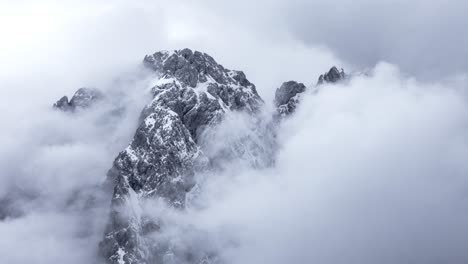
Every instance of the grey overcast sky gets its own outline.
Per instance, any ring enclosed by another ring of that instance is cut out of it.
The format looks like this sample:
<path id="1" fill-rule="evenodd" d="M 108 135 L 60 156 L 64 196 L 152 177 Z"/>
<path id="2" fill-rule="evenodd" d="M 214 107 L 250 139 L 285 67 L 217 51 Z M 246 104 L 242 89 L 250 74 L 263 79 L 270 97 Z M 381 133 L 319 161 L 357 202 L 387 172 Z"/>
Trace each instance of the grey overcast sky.
<path id="1" fill-rule="evenodd" d="M 466 71 L 468 66 L 468 38 L 466 31 L 468 20 L 466 13 L 468 2 L 461 0 L 403 0 L 383 1 L 361 0 L 355 1 L 346 0 L 342 1 L 301 1 L 296 5 L 294 0 L 286 16 L 288 27 L 295 37 L 310 45 L 322 44 L 330 48 L 340 57 L 352 63 L 363 66 L 373 65 L 381 59 L 399 65 L 404 71 L 426 78 L 436 78 L 446 74 Z"/>

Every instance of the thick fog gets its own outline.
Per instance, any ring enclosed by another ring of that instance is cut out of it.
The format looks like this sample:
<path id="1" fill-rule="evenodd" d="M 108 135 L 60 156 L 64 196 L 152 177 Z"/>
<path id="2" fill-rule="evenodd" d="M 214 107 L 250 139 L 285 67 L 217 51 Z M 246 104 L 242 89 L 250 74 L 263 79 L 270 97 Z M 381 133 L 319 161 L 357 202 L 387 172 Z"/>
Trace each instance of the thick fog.
<path id="1" fill-rule="evenodd" d="M 275 89 L 284 81 L 296 80 L 309 86 L 295 114 L 280 124 L 277 136 L 279 149 L 274 155 L 275 165 L 264 170 L 228 163 L 224 174 L 206 176 L 194 206 L 182 212 L 174 211 L 153 200 L 143 207 L 150 213 L 171 224 L 158 235 L 181 249 L 215 250 L 224 263 L 466 263 L 468 259 L 468 119 L 467 38 L 462 30 L 468 25 L 463 1 L 299 1 L 142 1 L 0 1 L 0 121 L 0 263 L 96 263 L 97 250 L 108 215 L 110 199 L 101 195 L 99 188 L 115 157 L 130 141 L 136 128 L 140 111 L 150 98 L 148 91 L 155 77 L 139 68 L 143 55 L 163 49 L 191 48 L 206 52 L 227 68 L 243 70 L 267 103 L 265 116 L 269 116 Z M 51 105 L 63 95 L 70 96 L 82 86 L 98 87 L 110 95 L 108 100 L 90 110 L 72 114 L 54 111 Z M 334 65 L 345 68 L 347 72 L 368 70 L 369 75 L 361 75 L 339 85 L 326 85 L 313 92 L 318 76 Z M 252 132 L 242 116 L 233 116 L 220 126 L 219 139 Z M 207 147 L 214 151 L 229 141 L 217 140 Z"/>

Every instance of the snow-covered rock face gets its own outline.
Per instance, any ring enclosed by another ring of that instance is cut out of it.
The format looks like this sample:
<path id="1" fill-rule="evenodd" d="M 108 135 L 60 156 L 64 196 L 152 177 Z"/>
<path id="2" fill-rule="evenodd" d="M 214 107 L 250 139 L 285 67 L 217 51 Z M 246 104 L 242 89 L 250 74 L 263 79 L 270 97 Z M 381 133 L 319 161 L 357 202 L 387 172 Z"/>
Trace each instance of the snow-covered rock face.
<path id="1" fill-rule="evenodd" d="M 97 102 L 103 99 L 104 97 L 103 93 L 99 90 L 94 88 L 88 88 L 84 87 L 77 90 L 69 102 L 68 97 L 64 96 L 55 103 L 53 107 L 65 111 L 73 111 L 79 108 L 84 109 L 89 107 L 93 105 Z"/>
<path id="2" fill-rule="evenodd" d="M 253 84 L 248 81 L 244 73 L 226 69 L 208 55 L 200 52 L 185 49 L 172 52 L 160 52 L 144 57 L 144 65 L 154 70 L 160 78 L 152 89 L 153 100 L 143 109 L 140 120 L 140 124 L 130 145 L 119 154 L 108 174 L 107 183 L 113 190 L 111 215 L 104 239 L 100 245 L 103 256 L 111 263 L 151 263 L 161 258 L 164 253 L 146 235 L 159 229 L 158 219 L 152 219 L 142 213 L 140 205 L 145 199 L 152 198 L 162 199 L 174 208 L 184 208 L 187 194 L 195 184 L 193 176 L 196 172 L 207 169 L 210 161 L 197 143 L 206 128 L 217 126 L 228 112 L 244 112 L 251 115 L 258 112 L 263 103 Z"/>

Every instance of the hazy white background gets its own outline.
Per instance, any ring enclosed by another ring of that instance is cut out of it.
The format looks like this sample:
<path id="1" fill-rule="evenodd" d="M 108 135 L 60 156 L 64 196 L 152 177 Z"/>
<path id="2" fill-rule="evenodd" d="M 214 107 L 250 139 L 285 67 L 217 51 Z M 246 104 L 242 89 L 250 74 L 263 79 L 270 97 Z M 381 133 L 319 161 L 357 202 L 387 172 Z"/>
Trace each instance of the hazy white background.
<path id="1" fill-rule="evenodd" d="M 207 52 L 227 68 L 243 70 L 269 103 L 275 90 L 284 81 L 293 79 L 309 85 L 316 83 L 318 75 L 334 64 L 349 71 L 372 68 L 373 77 L 356 79 L 346 86 L 325 87 L 318 95 L 306 95 L 295 116 L 283 124 L 280 130 L 281 146 L 276 167 L 266 171 L 245 171 L 234 178 L 215 181 L 205 194 L 206 209 L 173 217 L 178 226 L 165 235 L 174 238 L 186 233 L 184 228 L 200 230 L 215 244 L 226 246 L 222 256 L 234 263 L 465 263 L 468 259 L 468 188 L 468 107 L 466 87 L 468 64 L 468 38 L 464 32 L 468 19 L 462 12 L 468 8 L 466 1 L 417 1 L 285 1 L 281 0 L 265 1 L 124 1 L 0 1 L 0 197 L 19 187 L 39 198 L 17 202 L 25 215 L 0 222 L 0 262 L 17 263 L 79 263 L 92 261 L 106 216 L 105 205 L 92 212 L 82 210 L 80 204 L 69 207 L 65 199 L 78 188 L 100 183 L 115 156 L 129 141 L 136 125 L 136 118 L 145 100 L 146 80 L 114 80 L 136 70 L 144 55 L 162 49 L 177 49 L 187 47 Z M 124 91 L 126 111 L 119 121 L 101 119 L 108 106 L 74 118 L 51 111 L 50 105 L 62 95 L 70 95 L 80 86 L 93 86 L 108 90 Z M 199 242 L 198 234 L 179 243 Z"/>

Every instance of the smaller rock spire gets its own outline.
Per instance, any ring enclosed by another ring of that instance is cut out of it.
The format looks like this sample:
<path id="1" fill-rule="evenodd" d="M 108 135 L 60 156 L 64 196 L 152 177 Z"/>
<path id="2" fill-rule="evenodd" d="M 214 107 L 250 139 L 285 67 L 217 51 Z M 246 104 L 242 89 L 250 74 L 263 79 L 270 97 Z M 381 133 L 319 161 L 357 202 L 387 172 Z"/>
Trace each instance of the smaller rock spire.
<path id="1" fill-rule="evenodd" d="M 317 85 L 320 85 L 324 83 L 335 83 L 340 81 L 346 78 L 346 75 L 342 67 L 340 72 L 337 68 L 338 67 L 333 66 L 328 72 L 321 75 L 320 76 L 318 80 Z"/>
<path id="2" fill-rule="evenodd" d="M 59 109 L 63 111 L 73 111 L 77 108 L 82 108 L 84 109 L 89 107 L 98 101 L 104 98 L 104 94 L 99 90 L 95 88 L 88 88 L 84 87 L 77 90 L 71 99 L 69 101 L 67 96 L 64 96 L 56 102 L 53 106 L 54 108 Z"/>
<path id="3" fill-rule="evenodd" d="M 293 81 L 289 81 L 283 83 L 276 91 L 275 95 L 275 99 L 274 103 L 278 110 L 278 113 L 283 116 L 288 115 L 294 111 L 298 102 L 298 98 L 297 98 L 299 94 L 304 92 L 306 88 L 304 84 Z"/>

